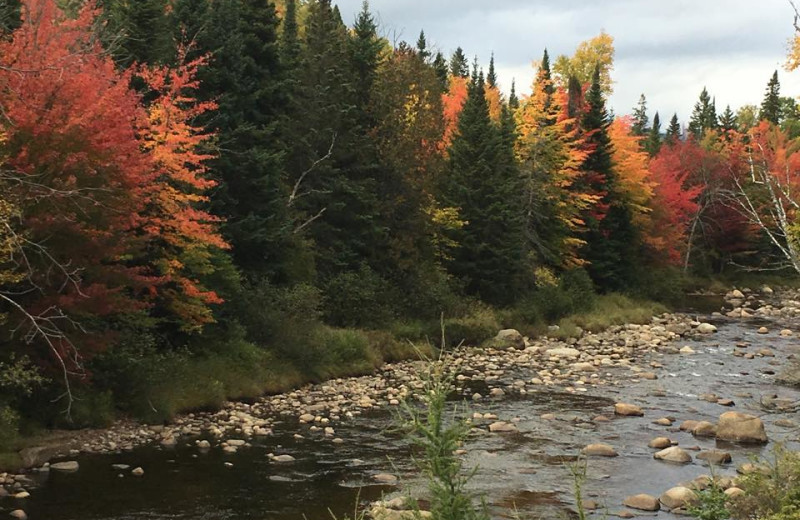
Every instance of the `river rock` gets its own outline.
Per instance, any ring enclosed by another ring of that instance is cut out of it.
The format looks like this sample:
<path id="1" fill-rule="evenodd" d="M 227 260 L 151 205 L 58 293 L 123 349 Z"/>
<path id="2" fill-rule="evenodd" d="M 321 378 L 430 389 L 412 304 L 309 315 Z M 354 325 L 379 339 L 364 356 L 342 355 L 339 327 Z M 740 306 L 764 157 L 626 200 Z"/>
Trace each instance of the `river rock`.
<path id="1" fill-rule="evenodd" d="M 288 463 L 293 462 L 296 460 L 293 456 L 286 454 L 281 454 L 283 455 L 278 455 L 271 458 L 274 462 L 283 463 Z"/>
<path id="2" fill-rule="evenodd" d="M 25 499 L 30 497 L 30 493 L 26 491 L 20 491 L 13 495 L 14 498 L 19 499 Z"/>
<path id="3" fill-rule="evenodd" d="M 144 471 L 143 468 L 139 467 L 135 467 L 131 472 L 132 475 L 138 477 L 140 477 L 144 475 Z"/>
<path id="4" fill-rule="evenodd" d="M 664 426 L 670 426 L 672 425 L 674 421 L 669 418 L 665 417 L 661 417 L 652 423 L 657 425 Z"/>
<path id="5" fill-rule="evenodd" d="M 165 438 L 160 441 L 160 446 L 161 446 L 165 448 L 174 448 L 177 444 L 177 440 L 174 436 L 170 436 Z"/>
<path id="6" fill-rule="evenodd" d="M 736 498 L 741 496 L 745 494 L 744 490 L 740 488 L 736 487 L 730 487 L 727 489 L 725 489 L 724 493 L 730 498 Z"/>
<path id="7" fill-rule="evenodd" d="M 505 329 L 498 332 L 496 336 L 487 342 L 485 346 L 491 348 L 502 350 L 507 350 L 511 349 L 522 350 L 525 348 L 525 342 L 524 338 L 520 332 L 514 329 Z"/>
<path id="8" fill-rule="evenodd" d="M 71 473 L 79 471 L 79 465 L 77 461 L 65 461 L 56 463 L 50 465 L 50 469 L 54 471 L 65 473 Z"/>
<path id="9" fill-rule="evenodd" d="M 673 443 L 669 438 L 663 437 L 659 437 L 650 441 L 648 445 L 651 448 L 662 450 L 666 448 L 671 447 Z"/>
<path id="10" fill-rule="evenodd" d="M 732 411 L 721 414 L 718 424 L 716 438 L 719 440 L 742 443 L 761 444 L 767 443 L 768 441 L 763 422 L 758 417 L 738 412 Z"/>
<path id="11" fill-rule="evenodd" d="M 760 327 L 757 331 L 758 334 L 760 334 L 764 335 L 769 333 L 769 329 L 768 329 L 765 327 Z"/>
<path id="12" fill-rule="evenodd" d="M 730 463 L 732 460 L 730 453 L 724 451 L 718 450 L 709 450 L 707 451 L 703 451 L 698 454 L 696 458 L 701 460 L 705 460 L 711 464 L 717 465 Z"/>
<path id="13" fill-rule="evenodd" d="M 780 331 L 780 336 L 785 337 L 787 337 L 792 336 L 793 332 L 789 329 L 784 329 Z"/>
<path id="14" fill-rule="evenodd" d="M 717 332 L 717 328 L 713 325 L 709 323 L 700 323 L 697 327 L 696 329 L 699 333 L 704 334 L 711 334 Z"/>
<path id="15" fill-rule="evenodd" d="M 615 449 L 611 446 L 607 444 L 599 444 L 591 444 L 582 449 L 582 454 L 589 456 L 615 457 L 619 456 Z"/>
<path id="16" fill-rule="evenodd" d="M 315 421 L 315 416 L 312 414 L 305 413 L 307 414 L 302 414 L 299 418 L 300 422 L 303 423 L 310 423 Z"/>
<path id="17" fill-rule="evenodd" d="M 687 464 L 691 462 L 692 458 L 690 454 L 681 448 L 676 446 L 674 446 L 662 450 L 654 454 L 655 459 L 678 464 Z"/>
<path id="18" fill-rule="evenodd" d="M 666 508 L 673 509 L 682 508 L 697 502 L 697 495 L 691 489 L 681 486 L 671 488 L 671 489 L 662 494 L 659 500 Z"/>
<path id="19" fill-rule="evenodd" d="M 20 509 L 17 509 L 10 512 L 9 516 L 17 520 L 27 520 L 28 517 L 25 511 Z"/>
<path id="20" fill-rule="evenodd" d="M 699 421 L 691 430 L 692 434 L 697 437 L 715 437 L 717 430 L 717 426 L 710 422 L 706 421 Z"/>
<path id="21" fill-rule="evenodd" d="M 615 414 L 622 416 L 643 416 L 644 414 L 642 410 L 639 406 L 634 405 L 625 403 L 616 403 L 615 406 Z"/>
<path id="22" fill-rule="evenodd" d="M 682 347 L 679 351 L 679 353 L 686 355 L 688 355 L 695 354 L 695 350 L 690 347 L 689 345 Z"/>
<path id="23" fill-rule="evenodd" d="M 597 370 L 595 366 L 591 363 L 585 362 L 581 362 L 575 363 L 571 367 L 573 371 L 578 372 L 596 372 Z"/>
<path id="24" fill-rule="evenodd" d="M 660 504 L 658 499 L 648 494 L 640 494 L 628 497 L 627 497 L 622 504 L 633 509 L 647 511 L 658 511 L 660 508 Z"/>
<path id="25" fill-rule="evenodd" d="M 398 482 L 398 477 L 394 475 L 386 473 L 381 473 L 373 476 L 374 481 L 386 484 L 394 484 Z"/>
<path id="26" fill-rule="evenodd" d="M 574 348 L 568 347 L 560 347 L 547 350 L 544 352 L 548 355 L 561 358 L 576 358 L 580 356 L 580 351 Z"/>
<path id="27" fill-rule="evenodd" d="M 511 423 L 503 421 L 497 421 L 489 425 L 489 432 L 496 432 L 500 433 L 507 432 L 517 432 L 518 430 L 517 426 Z"/>
<path id="28" fill-rule="evenodd" d="M 116 470 L 119 471 L 124 471 L 129 469 L 131 467 L 127 464 L 112 464 L 111 467 Z"/>

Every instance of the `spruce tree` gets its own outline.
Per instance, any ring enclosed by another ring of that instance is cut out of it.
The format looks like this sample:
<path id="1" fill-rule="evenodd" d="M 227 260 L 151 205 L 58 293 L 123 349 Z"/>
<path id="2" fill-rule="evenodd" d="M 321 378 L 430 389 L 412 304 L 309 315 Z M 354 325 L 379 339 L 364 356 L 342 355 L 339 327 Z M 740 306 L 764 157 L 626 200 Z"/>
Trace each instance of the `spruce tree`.
<path id="1" fill-rule="evenodd" d="M 717 126 L 715 103 L 711 98 L 705 86 L 701 93 L 698 101 L 695 105 L 690 119 L 688 129 L 690 133 L 694 138 L 699 140 L 705 135 L 706 131 L 715 129 Z"/>
<path id="2" fill-rule="evenodd" d="M 570 118 L 579 118 L 583 115 L 584 101 L 583 87 L 577 77 L 571 76 L 568 81 L 568 109 L 567 111 Z"/>
<path id="3" fill-rule="evenodd" d="M 430 51 L 428 49 L 427 41 L 425 35 L 424 30 L 421 30 L 417 41 L 416 46 L 418 54 L 422 59 L 423 61 L 427 62 L 431 55 Z"/>
<path id="4" fill-rule="evenodd" d="M 134 63 L 161 64 L 169 62 L 172 57 L 173 49 L 169 27 L 168 8 L 169 4 L 168 0 L 139 0 L 135 1 L 113 0 L 102 0 L 98 3 L 103 7 L 103 15 L 107 23 L 104 38 L 116 60 L 124 68 Z"/>
<path id="5" fill-rule="evenodd" d="M 280 42 L 281 58 L 281 62 L 284 69 L 290 71 L 294 71 L 298 65 L 301 49 L 299 37 L 299 30 L 297 18 L 297 9 L 296 0 L 286 0 L 284 17 L 282 21 L 282 29 Z"/>
<path id="6" fill-rule="evenodd" d="M 646 140 L 644 141 L 645 149 L 651 157 L 656 155 L 659 151 L 661 147 L 661 127 L 660 116 L 658 112 L 656 112 L 653 119 L 653 123 L 648 133 Z"/>
<path id="7" fill-rule="evenodd" d="M 518 109 L 520 105 L 519 99 L 516 93 L 515 81 L 513 78 L 512 81 L 511 86 L 508 103 L 508 106 L 512 111 Z"/>
<path id="8" fill-rule="evenodd" d="M 451 273 L 463 281 L 468 293 L 478 296 L 490 303 L 505 304 L 512 302 L 521 288 L 518 284 L 523 271 L 523 225 L 519 208 L 519 177 L 516 173 L 512 147 L 513 135 L 511 116 L 506 110 L 500 129 L 492 123 L 485 95 L 483 74 L 473 74 L 465 103 L 458 124 L 458 130 L 449 149 L 450 174 L 445 191 L 447 205 L 459 208 L 461 220 L 465 222 L 464 227 L 453 232 L 453 238 L 458 245 L 448 266 Z"/>
<path id="9" fill-rule="evenodd" d="M 447 61 L 441 51 L 437 51 L 432 64 L 440 83 L 442 92 L 446 91 L 448 87 L 448 78 L 449 70 Z"/>
<path id="10" fill-rule="evenodd" d="M 368 1 L 364 0 L 361 10 L 357 17 L 350 39 L 350 45 L 351 61 L 356 75 L 354 83 L 355 91 L 355 102 L 361 111 L 362 115 L 367 113 L 366 109 L 369 104 L 370 95 L 379 63 L 382 44 L 377 34 L 377 26 L 370 11 Z"/>
<path id="11" fill-rule="evenodd" d="M 595 210 L 586 216 L 587 229 L 584 257 L 589 262 L 588 270 L 592 278 L 602 291 L 623 290 L 633 277 L 635 232 L 631 220 L 630 210 L 620 195 L 612 162 L 612 146 L 608 132 L 610 120 L 605 104 L 600 78 L 600 69 L 596 65 L 591 86 L 586 95 L 587 110 L 581 121 L 591 151 L 582 165 L 586 181 L 594 192 L 601 195 L 600 206 L 608 209 L 604 216 L 597 216 Z"/>
<path id="12" fill-rule="evenodd" d="M 495 69 L 494 53 L 492 53 L 490 59 L 489 67 L 486 79 L 489 86 L 493 88 L 497 87 L 497 77 Z"/>
<path id="13" fill-rule="evenodd" d="M 466 78 L 470 76 L 468 62 L 462 48 L 458 47 L 451 57 L 449 67 L 450 75 L 454 77 L 462 77 Z"/>
<path id="14" fill-rule="evenodd" d="M 645 95 L 641 93 L 637 106 L 633 111 L 633 118 L 632 131 L 634 135 L 643 137 L 648 134 L 649 119 L 647 113 L 647 105 Z"/>
<path id="15" fill-rule="evenodd" d="M 720 129 L 725 133 L 727 138 L 728 132 L 735 131 L 738 127 L 737 119 L 735 114 L 731 109 L 730 105 L 727 105 L 725 110 L 720 117 L 719 122 Z"/>
<path id="16" fill-rule="evenodd" d="M 678 118 L 676 113 L 674 113 L 671 119 L 665 135 L 665 143 L 673 143 L 681 139 L 681 128 L 679 123 Z"/>
<path id="17" fill-rule="evenodd" d="M 774 125 L 778 125 L 781 120 L 781 109 L 780 86 L 777 69 L 768 83 L 764 99 L 761 106 L 760 114 L 760 119 L 768 121 Z"/>

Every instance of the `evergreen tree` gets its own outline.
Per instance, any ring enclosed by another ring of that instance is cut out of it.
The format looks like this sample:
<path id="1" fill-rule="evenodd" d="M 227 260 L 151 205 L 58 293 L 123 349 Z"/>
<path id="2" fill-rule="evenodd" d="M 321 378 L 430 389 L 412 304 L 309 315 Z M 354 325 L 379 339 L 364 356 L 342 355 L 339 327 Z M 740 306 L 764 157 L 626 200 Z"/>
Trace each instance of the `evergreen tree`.
<path id="1" fill-rule="evenodd" d="M 635 135 L 643 137 L 648 134 L 649 119 L 647 113 L 647 105 L 645 95 L 641 93 L 637 107 L 633 110 L 633 118 L 632 131 Z"/>
<path id="2" fill-rule="evenodd" d="M 489 67 L 488 72 L 486 79 L 489 86 L 493 88 L 497 87 L 497 77 L 495 69 L 494 53 L 492 53 L 490 59 Z"/>
<path id="3" fill-rule="evenodd" d="M 681 128 L 679 123 L 678 118 L 676 113 L 674 113 L 671 119 L 665 135 L 665 142 L 669 143 L 673 143 L 681 139 Z"/>
<path id="4" fill-rule="evenodd" d="M 296 0 L 286 0 L 284 17 L 282 23 L 282 28 L 280 44 L 281 56 L 281 61 L 284 68 L 289 71 L 294 71 L 298 65 L 301 49 L 299 37 L 299 29 L 297 19 L 297 9 Z"/>
<path id="5" fill-rule="evenodd" d="M 450 164 L 450 176 L 445 192 L 448 205 L 459 208 L 461 220 L 465 222 L 464 227 L 454 232 L 453 238 L 458 245 L 449 266 L 450 271 L 463 281 L 468 292 L 492 303 L 500 304 L 511 303 L 520 289 L 519 281 L 523 271 L 523 246 L 524 242 L 521 212 L 515 201 L 519 200 L 519 177 L 515 172 L 512 147 L 513 133 L 510 113 L 506 113 L 499 129 L 490 120 L 488 104 L 485 97 L 483 73 L 474 75 L 469 85 L 469 93 L 461 114 L 456 135 L 449 150 Z"/>
<path id="6" fill-rule="evenodd" d="M 571 118 L 580 118 L 583 113 L 584 104 L 585 98 L 584 100 L 583 88 L 579 80 L 575 76 L 569 77 L 568 86 L 568 116 Z"/>
<path id="7" fill-rule="evenodd" d="M 656 112 L 653 119 L 653 123 L 648 133 L 644 148 L 648 152 L 651 157 L 656 155 L 659 151 L 661 147 L 661 127 L 660 116 L 658 112 Z"/>
<path id="8" fill-rule="evenodd" d="M 542 60 L 540 66 L 542 77 L 546 82 L 545 92 L 550 96 L 554 95 L 555 90 L 555 86 L 552 77 L 551 67 L 549 55 L 547 50 L 545 47 L 543 54 Z"/>
<path id="9" fill-rule="evenodd" d="M 619 194 L 611 156 L 611 143 L 608 133 L 610 121 L 606 108 L 600 78 L 600 69 L 598 65 L 595 69 L 591 86 L 586 95 L 587 109 L 582 119 L 582 124 L 591 151 L 585 160 L 582 167 L 587 183 L 594 192 L 601 195 L 600 207 L 590 212 L 586 219 L 588 229 L 584 251 L 584 257 L 589 262 L 588 270 L 592 278 L 602 291 L 620 290 L 626 287 L 633 276 L 635 232 L 631 220 L 630 209 Z M 606 209 L 605 214 L 598 214 L 601 209 Z"/>
<path id="10" fill-rule="evenodd" d="M 3 0 L 0 4 L 0 37 L 14 30 L 20 26 L 21 22 L 21 4 L 20 0 Z"/>
<path id="11" fill-rule="evenodd" d="M 356 75 L 354 84 L 355 90 L 355 101 L 364 116 L 366 112 L 370 99 L 370 95 L 375 78 L 382 48 L 382 44 L 377 34 L 377 26 L 369 9 L 368 1 L 364 0 L 361 11 L 357 17 L 350 40 L 351 59 Z M 424 39 L 424 33 L 420 36 Z"/>
<path id="12" fill-rule="evenodd" d="M 701 93 L 698 101 L 695 105 L 690 119 L 688 129 L 691 135 L 696 139 L 701 139 L 706 131 L 715 129 L 717 126 L 717 121 L 715 103 L 711 98 L 705 86 Z"/>
<path id="13" fill-rule="evenodd" d="M 448 86 L 448 78 L 449 70 L 447 62 L 444 56 L 441 51 L 437 51 L 433 61 L 432 65 L 439 79 L 442 93 L 446 91 Z"/>
<path id="14" fill-rule="evenodd" d="M 458 47 L 451 57 L 449 68 L 450 75 L 454 77 L 462 77 L 466 78 L 470 76 L 468 62 L 462 48 Z"/>
<path id="15" fill-rule="evenodd" d="M 139 0 L 135 1 L 115 0 L 102 0 L 98 3 L 103 7 L 103 15 L 107 22 L 104 38 L 120 66 L 126 67 L 134 63 L 159 64 L 168 62 L 172 58 L 173 48 L 167 13 L 168 0 Z"/>
<path id="16" fill-rule="evenodd" d="M 761 106 L 760 115 L 760 119 L 768 121 L 774 125 L 778 125 L 782 118 L 781 113 L 780 85 L 777 70 L 776 70 L 768 83 L 764 99 Z"/>
<path id="17" fill-rule="evenodd" d="M 512 79 L 511 89 L 509 95 L 508 106 L 512 111 L 518 109 L 520 105 L 519 99 L 516 93 L 515 81 L 516 80 Z"/>
<path id="18" fill-rule="evenodd" d="M 422 60 L 426 62 L 430 58 L 431 54 L 428 47 L 425 35 L 424 30 L 421 30 L 416 44 L 417 51 Z"/>
<path id="19" fill-rule="evenodd" d="M 721 130 L 726 133 L 726 137 L 729 132 L 734 131 L 738 129 L 738 124 L 736 116 L 729 105 L 727 105 L 725 110 L 722 114 L 719 119 L 719 125 Z"/>

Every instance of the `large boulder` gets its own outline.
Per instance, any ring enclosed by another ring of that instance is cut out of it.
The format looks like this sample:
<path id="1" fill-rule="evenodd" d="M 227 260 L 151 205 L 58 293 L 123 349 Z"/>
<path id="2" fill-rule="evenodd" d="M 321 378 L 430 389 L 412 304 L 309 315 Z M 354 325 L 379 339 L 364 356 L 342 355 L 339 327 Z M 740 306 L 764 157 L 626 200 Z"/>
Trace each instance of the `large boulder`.
<path id="1" fill-rule="evenodd" d="M 643 416 L 644 414 L 642 410 L 639 406 L 634 405 L 625 403 L 615 403 L 615 414 L 622 416 Z"/>
<path id="2" fill-rule="evenodd" d="M 697 502 L 698 498 L 694 491 L 688 488 L 681 486 L 671 488 L 671 489 L 662 494 L 659 500 L 666 507 L 670 509 L 684 508 L 684 507 L 695 504 Z"/>
<path id="3" fill-rule="evenodd" d="M 633 496 L 627 497 L 622 504 L 633 509 L 647 511 L 658 511 L 660 508 L 659 500 L 651 495 L 643 494 L 639 494 Z"/>
<path id="4" fill-rule="evenodd" d="M 706 451 L 702 451 L 697 455 L 697 459 L 704 460 L 712 464 L 717 465 L 730 463 L 732 460 L 731 454 L 727 452 L 719 450 L 710 450 Z"/>
<path id="5" fill-rule="evenodd" d="M 692 458 L 690 454 L 681 448 L 676 446 L 674 446 L 662 450 L 654 454 L 655 459 L 677 464 L 687 464 L 691 462 Z"/>
<path id="6" fill-rule="evenodd" d="M 615 449 L 611 446 L 607 444 L 590 444 L 583 449 L 582 453 L 587 456 L 615 457 L 619 455 L 618 454 Z"/>
<path id="7" fill-rule="evenodd" d="M 713 325 L 709 323 L 702 323 L 697 327 L 696 331 L 702 334 L 711 334 L 715 332 L 717 332 L 717 328 Z"/>
<path id="8" fill-rule="evenodd" d="M 507 350 L 512 349 L 523 350 L 525 347 L 525 342 L 524 338 L 520 332 L 514 329 L 505 329 L 500 331 L 499 331 L 495 337 L 487 341 L 485 345 L 486 347 L 501 350 Z"/>
<path id="9" fill-rule="evenodd" d="M 722 414 L 719 419 L 716 436 L 718 440 L 741 443 L 760 444 L 768 443 L 768 441 L 763 422 L 757 417 L 739 412 L 731 411 Z"/>

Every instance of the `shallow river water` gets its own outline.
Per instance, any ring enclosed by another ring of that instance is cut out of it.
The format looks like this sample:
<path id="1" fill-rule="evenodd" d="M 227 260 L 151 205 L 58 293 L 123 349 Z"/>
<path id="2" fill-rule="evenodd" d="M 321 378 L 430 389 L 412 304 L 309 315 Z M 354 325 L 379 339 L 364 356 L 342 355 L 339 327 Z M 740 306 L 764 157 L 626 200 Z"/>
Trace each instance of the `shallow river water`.
<path id="1" fill-rule="evenodd" d="M 772 443 L 765 447 L 728 446 L 677 431 L 677 424 L 687 419 L 716 421 L 728 408 L 697 398 L 709 392 L 735 401 L 734 410 L 761 415 L 758 406 L 762 396 L 776 395 L 800 401 L 800 391 L 775 385 L 774 374 L 784 366 L 788 355 L 800 355 L 800 337 L 779 338 L 778 329 L 792 324 L 719 319 L 718 333 L 699 340 L 680 340 L 676 346 L 691 345 L 696 355 L 650 354 L 638 364 L 648 368 L 650 362 L 660 363 L 657 380 L 638 380 L 630 370 L 615 367 L 622 385 L 592 388 L 584 393 L 540 392 L 468 404 L 470 412 L 493 413 L 503 420 L 518 419 L 520 433 L 472 435 L 466 445 L 465 465 L 479 467 L 471 485 L 476 492 L 484 494 L 495 518 L 552 519 L 567 518 L 573 505 L 572 480 L 567 465 L 586 444 L 601 442 L 613 445 L 621 456 L 614 458 L 589 458 L 584 495 L 602 505 L 595 518 L 623 510 L 622 500 L 627 496 L 644 492 L 656 496 L 679 483 L 710 472 L 702 460 L 681 467 L 654 460 L 648 441 L 666 435 L 684 447 L 719 448 L 730 450 L 734 462 L 718 472 L 730 474 L 751 455 L 765 455 L 781 439 L 798 449 L 798 431 L 775 426 L 775 419 L 798 418 L 776 413 L 762 416 Z M 253 447 L 226 456 L 218 447 L 204 453 L 184 438 L 176 449 L 145 447 L 121 455 L 79 455 L 80 471 L 73 474 L 49 473 L 23 504 L 31 520 L 216 519 L 322 520 L 352 514 L 355 506 L 397 491 L 395 487 L 375 485 L 372 476 L 384 472 L 397 474 L 408 488 L 418 487 L 407 442 L 392 430 L 393 416 L 386 410 L 371 412 L 336 425 L 336 435 L 345 441 L 337 445 L 319 438 L 295 439 L 293 435 L 304 428 L 293 420 L 276 424 L 273 436 L 253 440 Z M 769 346 L 776 356 L 749 360 L 731 355 L 737 342 L 750 342 L 749 352 Z M 613 405 L 618 400 L 642 406 L 645 417 L 614 418 Z M 144 467 L 147 473 L 141 478 L 121 475 L 110 466 L 116 462 Z M 270 463 L 267 453 L 290 453 L 298 459 L 292 464 Z M 478 382 L 465 381 L 462 396 L 485 390 Z M 673 429 L 653 424 L 655 419 L 668 415 L 677 419 Z M 666 520 L 677 518 L 666 511 L 636 515 Z M 0 503 L 0 517 L 15 506 L 7 500 Z M 755 330 L 764 323 L 771 329 L 770 335 L 758 335 Z M 600 413 L 612 419 L 607 422 L 591 422 Z M 533 374 L 520 372 L 507 377 L 529 379 Z M 542 414 L 555 414 L 556 420 L 542 420 Z"/>

